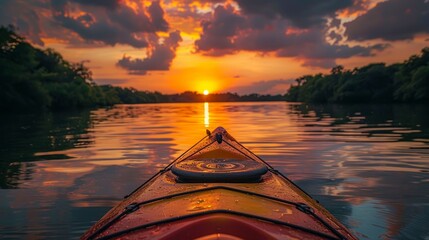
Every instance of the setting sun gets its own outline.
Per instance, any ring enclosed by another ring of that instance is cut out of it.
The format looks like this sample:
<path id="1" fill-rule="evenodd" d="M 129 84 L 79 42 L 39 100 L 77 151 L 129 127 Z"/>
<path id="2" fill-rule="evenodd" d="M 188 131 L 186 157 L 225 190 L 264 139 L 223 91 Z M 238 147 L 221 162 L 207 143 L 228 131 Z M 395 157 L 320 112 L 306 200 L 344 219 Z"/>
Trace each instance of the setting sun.
<path id="1" fill-rule="evenodd" d="M 204 95 L 208 95 L 209 93 L 209 91 L 208 90 L 204 90 L 203 93 Z"/>

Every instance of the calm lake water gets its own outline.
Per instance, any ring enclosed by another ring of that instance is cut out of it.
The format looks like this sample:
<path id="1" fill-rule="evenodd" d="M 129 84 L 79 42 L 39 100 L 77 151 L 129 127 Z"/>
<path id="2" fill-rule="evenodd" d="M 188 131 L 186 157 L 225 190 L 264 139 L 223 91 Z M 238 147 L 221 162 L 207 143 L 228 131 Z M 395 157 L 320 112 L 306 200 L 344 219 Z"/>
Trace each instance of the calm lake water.
<path id="1" fill-rule="evenodd" d="M 317 106 L 279 102 L 266 103 L 208 103 L 121 105 L 108 109 L 62 113 L 48 113 L 37 115 L 15 115 L 2 113 L 0 127 L 0 238 L 15 239 L 78 238 L 81 234 L 127 194 L 178 156 L 205 135 L 205 130 L 223 126 L 240 142 L 290 178 L 315 198 L 358 236 L 363 239 L 429 239 L 429 108 L 425 106 L 397 105 L 329 105 Z"/>

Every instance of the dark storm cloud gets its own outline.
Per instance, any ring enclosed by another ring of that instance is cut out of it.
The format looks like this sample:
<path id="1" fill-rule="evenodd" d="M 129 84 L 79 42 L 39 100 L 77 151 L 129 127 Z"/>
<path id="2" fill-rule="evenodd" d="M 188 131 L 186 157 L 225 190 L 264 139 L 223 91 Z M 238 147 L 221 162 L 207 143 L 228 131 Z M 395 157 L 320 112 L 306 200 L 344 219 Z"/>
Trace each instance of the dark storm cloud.
<path id="1" fill-rule="evenodd" d="M 155 30 L 153 31 L 167 31 L 169 26 L 168 25 L 167 21 L 164 18 L 164 11 L 161 6 L 160 3 L 160 1 L 154 1 L 148 8 L 147 10 L 149 13 L 151 21 L 150 20 L 153 29 Z"/>
<path id="2" fill-rule="evenodd" d="M 150 39 L 151 47 L 147 52 L 147 57 L 142 59 L 138 58 L 133 59 L 130 57 L 125 56 L 118 61 L 117 65 L 122 68 L 126 69 L 130 74 L 145 75 L 149 71 L 162 71 L 169 70 L 171 64 L 176 55 L 175 53 L 178 46 L 182 39 L 179 31 L 175 31 L 170 33 L 168 37 L 164 39 L 163 43 L 159 43 L 159 38 L 155 35 Z"/>
<path id="3" fill-rule="evenodd" d="M 119 7 L 120 4 L 120 0 L 71 0 L 73 1 L 81 4 L 84 5 L 101 6 L 112 9 Z M 53 0 L 55 1 L 57 0 Z"/>
<path id="4" fill-rule="evenodd" d="M 212 55 L 219 56 L 233 53 L 240 50 L 259 51 L 273 51 L 281 48 L 284 44 L 285 38 L 283 33 L 285 21 L 275 20 L 262 16 L 255 15 L 247 16 L 242 14 L 229 5 L 224 6 L 220 5 L 215 8 L 210 20 L 203 20 L 201 24 L 203 31 L 199 39 L 195 41 L 196 51 L 208 55 Z"/>
<path id="5" fill-rule="evenodd" d="M 371 56 L 373 51 L 385 49 L 386 45 L 358 46 L 351 47 L 347 45 L 339 43 L 341 36 L 330 34 L 335 40 L 333 44 L 327 42 L 327 27 L 314 26 L 314 27 L 302 29 L 293 27 L 290 21 L 285 19 L 274 19 L 260 15 L 250 14 L 244 15 L 228 5 L 224 6 L 220 5 L 215 9 L 211 19 L 202 22 L 203 31 L 199 39 L 195 41 L 195 48 L 197 52 L 207 55 L 218 56 L 235 53 L 243 50 L 264 53 L 270 52 L 275 54 L 280 57 L 293 57 L 301 59 L 306 66 L 314 66 L 328 68 L 335 66 L 336 64 L 335 60 L 341 58 L 348 58 L 354 56 Z"/>
<path id="6" fill-rule="evenodd" d="M 112 26 L 105 22 L 94 22 L 86 21 L 86 19 L 94 19 L 89 15 L 85 15 L 75 18 L 68 17 L 61 15 L 55 17 L 56 20 L 61 22 L 62 26 L 71 30 L 79 34 L 81 38 L 87 41 L 96 41 L 102 42 L 109 45 L 114 45 L 120 43 L 124 44 L 128 44 L 134 47 L 139 48 L 147 47 L 148 45 L 145 39 L 141 39 L 137 38 L 124 29 L 117 26 Z M 90 26 L 85 26 L 90 24 Z"/>
<path id="7" fill-rule="evenodd" d="M 197 0 L 199 1 L 193 0 L 163 0 L 164 5 L 171 5 L 166 10 L 169 16 L 183 18 L 190 18 L 194 20 L 199 21 L 207 14 L 207 11 L 201 11 L 201 8 L 210 8 L 217 4 L 225 3 L 226 0 Z"/>
<path id="8" fill-rule="evenodd" d="M 286 36 L 286 41 L 284 45 L 277 53 L 278 56 L 289 57 L 293 57 L 297 56 L 315 59 L 343 58 L 347 58 L 353 56 L 370 56 L 372 50 L 382 50 L 387 46 L 380 44 L 373 45 L 369 47 L 359 46 L 352 46 L 337 44 L 330 44 L 324 40 L 325 36 L 325 32 L 318 29 L 312 29 L 312 31 L 307 31 L 302 33 L 296 34 L 290 34 Z"/>
<path id="9" fill-rule="evenodd" d="M 203 51 L 210 52 L 211 50 L 215 50 L 219 53 L 221 51 L 227 51 L 224 53 L 231 53 L 230 50 L 233 51 L 234 45 L 233 47 L 232 37 L 234 37 L 239 29 L 243 28 L 246 20 L 238 14 L 236 14 L 234 8 L 228 5 L 224 7 L 220 6 L 216 7 L 213 13 L 213 17 L 211 21 L 202 21 L 201 25 L 203 29 L 203 33 L 199 39 L 195 41 L 195 44 L 197 51 Z M 214 53 L 213 55 L 219 55 Z"/>
<path id="10" fill-rule="evenodd" d="M 69 3 L 79 3 L 80 5 L 87 6 L 93 6 L 102 7 L 110 9 L 113 9 L 120 6 L 120 0 L 50 0 L 51 2 L 52 7 L 56 10 L 62 10 Z"/>
<path id="11" fill-rule="evenodd" d="M 239 5 L 246 14 L 261 14 L 265 16 L 273 18 L 280 17 L 290 20 L 294 26 L 305 28 L 325 23 L 326 17 L 334 15 L 336 11 L 352 6 L 355 2 L 352 0 L 282 0 L 236 0 Z"/>
<path id="12" fill-rule="evenodd" d="M 77 16 L 70 15 L 69 11 L 71 1 L 67 4 L 59 4 L 59 2 L 54 3 L 57 0 L 53 0 L 55 10 L 54 19 L 64 27 L 78 34 L 83 40 L 88 41 L 101 42 L 109 45 L 122 44 L 127 44 L 137 48 L 149 46 L 142 33 L 152 33 L 158 31 L 164 31 L 168 30 L 168 24 L 164 18 L 164 12 L 161 7 L 159 2 L 155 1 L 146 9 L 148 14 L 144 11 L 143 6 L 137 11 L 123 4 L 113 8 L 99 8 L 87 10 L 84 5 L 79 5 L 80 10 L 84 12 Z"/>
<path id="13" fill-rule="evenodd" d="M 425 0 L 389 0 L 391 1 L 382 2 L 372 9 L 363 15 L 350 22 L 345 24 L 346 30 L 345 34 L 352 40 L 363 41 L 363 40 L 380 39 L 391 41 L 398 40 L 412 39 L 417 33 L 429 33 L 429 1 Z"/>
<path id="14" fill-rule="evenodd" d="M 335 44 L 337 44 L 342 40 L 344 39 L 342 35 L 334 31 L 329 31 L 328 35 L 329 39 L 333 40 Z"/>
<path id="15" fill-rule="evenodd" d="M 12 25 L 17 28 L 20 33 L 26 36 L 30 40 L 35 43 L 40 45 L 44 45 L 44 44 L 41 38 L 42 30 L 42 19 L 40 18 L 38 13 L 40 8 L 47 7 L 41 2 L 30 0 L 26 1 L 12 0 L 0 0 L 0 27 L 1 25 L 5 26 Z"/>
<path id="16" fill-rule="evenodd" d="M 169 25 L 165 18 L 165 13 L 159 1 L 154 1 L 148 6 L 139 0 L 131 0 L 133 8 L 119 0 L 13 0 L 1 0 L 0 5 L 0 25 L 7 25 L 12 24 L 18 27 L 18 31 L 34 43 L 43 45 L 42 37 L 49 37 L 62 40 L 71 46 L 88 47 L 96 47 L 106 45 L 124 44 L 137 48 L 146 48 L 147 55 L 144 59 L 125 57 L 118 61 L 118 66 L 126 69 L 133 74 L 144 74 L 152 70 L 168 70 L 175 56 L 175 52 L 181 39 L 179 31 L 172 32 L 168 37 L 161 39 L 157 36 L 158 32 L 165 32 L 169 31 Z"/>
<path id="17" fill-rule="evenodd" d="M 150 6 L 145 7 L 141 1 L 134 0 L 135 7 L 131 8 L 122 1 L 118 0 L 28 0 L 2 0 L 0 3 L 0 25 L 7 25 L 11 24 L 17 27 L 19 33 L 23 35 L 36 44 L 43 45 L 42 37 L 48 37 L 60 39 L 75 46 L 90 44 L 97 46 L 104 44 L 110 45 L 121 44 L 129 45 L 138 48 L 148 47 L 148 43 L 145 39 L 145 34 L 157 32 L 168 32 L 169 26 L 164 17 L 164 11 L 161 6 L 159 1 L 153 1 Z M 80 38 L 76 38 L 77 33 Z"/>
<path id="18" fill-rule="evenodd" d="M 373 56 L 375 51 L 380 51 L 389 46 L 385 44 L 378 44 L 370 46 L 355 46 L 351 47 L 347 45 L 332 45 L 325 42 L 318 41 L 317 39 L 313 39 L 306 42 L 301 42 L 303 44 L 289 45 L 276 52 L 277 56 L 282 57 L 294 57 L 303 60 L 303 66 L 314 67 L 327 68 L 331 68 L 337 65 L 336 60 L 349 58 L 355 56 L 361 56 L 365 57 L 369 56 Z M 301 39 L 301 36 L 298 36 L 294 41 L 297 39 Z"/>

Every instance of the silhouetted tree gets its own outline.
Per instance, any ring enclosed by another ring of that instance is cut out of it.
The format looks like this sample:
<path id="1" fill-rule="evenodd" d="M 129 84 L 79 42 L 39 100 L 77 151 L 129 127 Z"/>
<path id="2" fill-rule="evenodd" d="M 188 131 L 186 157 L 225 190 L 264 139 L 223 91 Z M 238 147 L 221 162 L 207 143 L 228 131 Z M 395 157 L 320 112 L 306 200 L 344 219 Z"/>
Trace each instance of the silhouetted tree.
<path id="1" fill-rule="evenodd" d="M 311 75 L 306 75 L 296 79 L 298 85 L 291 86 L 285 96 L 286 100 L 291 101 L 318 102 L 345 102 L 349 103 L 364 102 L 429 102 L 429 48 L 424 48 L 420 55 L 414 55 L 401 64 L 395 64 L 388 66 L 383 63 L 375 63 L 351 70 L 346 70 L 341 66 L 334 67 L 329 74 L 325 75 L 321 74 Z"/>

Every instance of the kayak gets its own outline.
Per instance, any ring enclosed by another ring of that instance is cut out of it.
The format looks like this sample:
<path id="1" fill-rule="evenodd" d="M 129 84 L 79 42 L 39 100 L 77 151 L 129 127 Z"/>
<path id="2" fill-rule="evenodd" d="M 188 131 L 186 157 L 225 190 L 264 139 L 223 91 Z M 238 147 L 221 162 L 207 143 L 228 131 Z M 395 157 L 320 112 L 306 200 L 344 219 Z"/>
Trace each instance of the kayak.
<path id="1" fill-rule="evenodd" d="M 285 176 L 239 143 L 223 127 L 218 127 L 213 132 L 207 131 L 206 136 L 162 170 L 124 198 L 122 202 L 112 209 L 84 234 L 80 239 L 191 239 L 206 240 L 223 239 L 227 240 L 246 239 L 357 239 L 351 232 L 315 200 Z"/>

